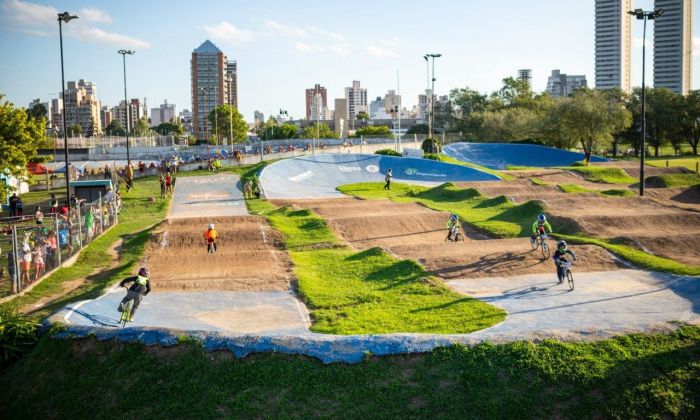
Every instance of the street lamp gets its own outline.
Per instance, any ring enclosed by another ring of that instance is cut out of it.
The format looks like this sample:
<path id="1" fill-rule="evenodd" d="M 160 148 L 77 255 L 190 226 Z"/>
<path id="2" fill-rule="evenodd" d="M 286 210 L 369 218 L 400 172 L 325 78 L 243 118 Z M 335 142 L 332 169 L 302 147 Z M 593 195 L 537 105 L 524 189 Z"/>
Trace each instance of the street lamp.
<path id="1" fill-rule="evenodd" d="M 125 105 L 126 119 L 126 140 L 127 162 L 128 166 L 130 163 L 129 134 L 129 128 L 130 114 L 131 114 L 127 97 L 127 89 L 126 74 L 125 57 L 127 54 L 132 55 L 136 52 L 132 50 L 119 50 L 118 53 L 122 55 L 123 59 L 124 90 Z"/>
<path id="2" fill-rule="evenodd" d="M 430 91 L 429 106 L 429 136 L 432 140 L 433 135 L 434 103 L 433 99 L 434 95 L 434 85 L 436 80 L 435 75 L 435 58 L 441 57 L 441 54 L 437 53 L 430 53 L 423 56 L 428 63 L 428 58 L 430 58 L 432 62 L 432 74 Z"/>
<path id="3" fill-rule="evenodd" d="M 639 20 L 643 20 L 643 45 L 642 68 L 642 88 L 641 101 L 642 103 L 641 118 L 640 165 L 639 195 L 644 196 L 644 185 L 645 181 L 644 176 L 645 152 L 646 121 L 645 120 L 645 50 L 646 24 L 648 20 L 652 20 L 664 14 L 664 9 L 658 9 L 654 11 L 645 11 L 641 9 L 636 9 L 632 11 L 628 11 L 628 14 L 635 16 Z"/>
<path id="4" fill-rule="evenodd" d="M 61 67 L 62 88 L 61 90 L 63 98 L 62 103 L 63 134 L 64 140 L 65 173 L 66 187 L 66 202 L 70 203 L 70 192 L 69 183 L 70 179 L 67 134 L 67 126 L 65 106 L 65 88 L 64 65 L 63 51 L 62 34 L 62 22 L 68 23 L 70 21 L 74 19 L 78 19 L 78 15 L 70 15 L 69 12 L 58 13 L 59 33 L 60 45 Z M 70 213 L 71 206 L 69 204 L 68 208 Z"/>

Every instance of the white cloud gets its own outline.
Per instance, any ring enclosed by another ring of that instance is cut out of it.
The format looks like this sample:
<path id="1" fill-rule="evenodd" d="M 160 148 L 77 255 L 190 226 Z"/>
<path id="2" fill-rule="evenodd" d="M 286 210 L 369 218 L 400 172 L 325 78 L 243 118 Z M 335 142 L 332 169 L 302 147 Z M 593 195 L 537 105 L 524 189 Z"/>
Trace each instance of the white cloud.
<path id="1" fill-rule="evenodd" d="M 365 48 L 365 52 L 369 55 L 378 58 L 394 58 L 398 57 L 398 53 L 393 50 L 389 48 L 373 45 L 370 45 Z"/>
<path id="2" fill-rule="evenodd" d="M 238 44 L 247 42 L 253 39 L 255 35 L 252 31 L 238 28 L 232 24 L 224 21 L 219 24 L 212 26 L 205 26 L 205 32 L 212 38 L 219 41 L 227 42 L 233 44 Z"/>
<path id="3" fill-rule="evenodd" d="M 89 22 L 98 23 L 111 23 L 112 21 L 111 17 L 105 12 L 99 9 L 95 8 L 82 8 L 79 14 L 79 18 Z"/>
<path id="4" fill-rule="evenodd" d="M 351 45 L 348 43 L 338 43 L 340 44 L 335 44 L 330 47 L 330 51 L 340 56 L 349 56 L 351 53 Z"/>
<path id="5" fill-rule="evenodd" d="M 313 47 L 307 44 L 299 42 L 296 42 L 294 46 L 295 50 L 296 50 L 303 53 L 308 53 L 312 51 L 313 51 Z"/>
<path id="6" fill-rule="evenodd" d="M 92 26 L 88 23 L 104 23 L 111 22 L 109 15 L 95 8 L 85 8 L 80 11 L 78 20 L 75 20 L 64 26 L 66 35 L 90 43 L 113 45 L 124 48 L 138 48 L 142 49 L 150 47 L 150 43 L 124 34 L 105 31 L 97 27 Z M 8 21 L 19 31 L 26 34 L 36 36 L 48 36 L 55 35 L 55 32 L 49 32 L 44 29 L 50 27 L 55 27 L 58 17 L 58 10 L 52 7 L 18 0 L 6 0 L 2 5 L 4 19 Z"/>
<path id="7" fill-rule="evenodd" d="M 397 45 L 399 41 L 399 38 L 395 37 L 393 37 L 390 39 L 379 40 L 379 44 L 386 47 L 392 47 Z"/>
<path id="8" fill-rule="evenodd" d="M 123 48 L 146 49 L 151 47 L 151 43 L 122 34 L 105 31 L 99 28 L 81 25 L 70 26 L 67 32 L 70 36 L 77 38 L 83 41 L 99 44 L 105 44 Z"/>
<path id="9" fill-rule="evenodd" d="M 345 40 L 345 36 L 339 33 L 332 32 L 328 32 L 327 35 L 333 39 L 338 41 L 342 41 Z"/>
<path id="10" fill-rule="evenodd" d="M 38 26 L 56 23 L 58 11 L 54 7 L 25 2 L 18 0 L 7 0 L 1 5 L 4 11 L 5 17 L 13 23 L 20 25 L 27 25 Z"/>
<path id="11" fill-rule="evenodd" d="M 265 27 L 268 29 L 281 34 L 294 36 L 301 37 L 306 37 L 308 34 L 308 32 L 301 28 L 294 26 L 288 26 L 273 20 L 267 20 L 265 23 Z"/>

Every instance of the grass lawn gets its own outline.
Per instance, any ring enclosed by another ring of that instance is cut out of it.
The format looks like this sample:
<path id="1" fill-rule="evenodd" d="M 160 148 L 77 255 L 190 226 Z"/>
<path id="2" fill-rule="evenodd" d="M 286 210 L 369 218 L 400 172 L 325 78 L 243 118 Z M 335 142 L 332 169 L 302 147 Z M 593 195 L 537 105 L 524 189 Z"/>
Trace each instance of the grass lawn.
<path id="1" fill-rule="evenodd" d="M 568 167 L 559 167 L 559 169 L 580 173 L 586 180 L 593 182 L 613 184 L 631 184 L 637 182 L 637 179 L 631 177 L 622 169 L 613 167 L 593 166 L 572 166 Z"/>
<path id="2" fill-rule="evenodd" d="M 646 178 L 646 184 L 651 187 L 669 188 L 676 187 L 686 187 L 700 184 L 700 175 L 696 173 L 686 173 L 682 174 L 668 174 L 653 176 Z"/>
<path id="3" fill-rule="evenodd" d="M 696 164 L 700 161 L 700 157 L 679 156 L 679 157 L 671 156 L 673 157 L 661 157 L 657 158 L 651 157 L 646 157 L 645 162 L 650 165 L 658 167 L 666 167 L 667 161 L 669 167 L 684 167 L 691 171 L 696 171 Z"/>
<path id="4" fill-rule="evenodd" d="M 311 358 L 270 354 L 250 356 L 242 360 L 234 359 L 228 352 L 206 353 L 195 343 L 183 343 L 170 349 L 92 340 L 51 340 L 45 336 L 33 351 L 0 375 L 0 417 L 5 418 L 150 418 L 261 418 L 265 417 L 398 418 L 699 418 L 700 402 L 700 327 L 686 326 L 673 333 L 625 336 L 594 343 L 564 343 L 548 340 L 538 344 L 523 342 L 501 345 L 483 344 L 470 348 L 458 346 L 436 350 L 428 354 L 373 358 L 354 365 L 340 364 L 325 365 Z"/>
<path id="5" fill-rule="evenodd" d="M 586 193 L 595 192 L 595 191 L 588 189 L 577 184 L 559 184 L 558 186 L 561 191 L 565 193 Z"/>
<path id="6" fill-rule="evenodd" d="M 531 201 L 518 205 L 511 202 L 504 196 L 490 198 L 482 195 L 476 189 L 459 189 L 448 183 L 432 188 L 411 186 L 406 184 L 393 183 L 390 191 L 383 190 L 383 183 L 357 183 L 339 187 L 338 190 L 346 194 L 366 199 L 388 199 L 400 202 L 419 202 L 430 208 L 457 213 L 461 219 L 497 237 L 519 237 L 528 235 L 531 223 L 539 213 L 545 210 L 543 204 L 538 201 Z M 570 232 L 565 230 L 556 232 L 556 236 L 582 243 L 594 244 L 605 248 L 638 266 L 652 270 L 684 275 L 700 275 L 700 266 L 690 266 L 668 259 L 651 255 L 630 246 L 614 243 L 609 240 L 584 236 L 577 232 Z"/>
<path id="7" fill-rule="evenodd" d="M 308 210 L 293 210 L 287 207 L 277 208 L 262 200 L 247 200 L 251 213 L 263 213 L 276 229 L 285 235 L 285 243 L 294 264 L 299 293 L 309 308 L 313 319 L 311 330 L 318 333 L 341 334 L 373 334 L 397 332 L 422 333 L 468 333 L 494 325 L 505 318 L 505 311 L 475 299 L 456 294 L 430 275 L 416 262 L 409 260 L 399 260 L 376 248 L 358 252 L 340 245 L 325 221 Z"/>
<path id="8" fill-rule="evenodd" d="M 540 186 L 548 186 L 555 185 L 535 177 L 529 177 L 528 179 L 532 184 Z"/>

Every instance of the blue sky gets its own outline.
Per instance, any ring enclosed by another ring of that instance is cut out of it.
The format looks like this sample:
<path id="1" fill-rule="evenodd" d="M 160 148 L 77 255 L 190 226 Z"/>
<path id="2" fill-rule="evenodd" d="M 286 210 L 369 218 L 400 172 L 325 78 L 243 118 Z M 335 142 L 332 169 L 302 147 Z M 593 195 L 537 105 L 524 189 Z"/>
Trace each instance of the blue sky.
<path id="1" fill-rule="evenodd" d="M 115 105 L 123 96 L 121 57 L 116 51 L 121 48 L 135 49 L 137 54 L 127 57 L 128 97 L 148 98 L 149 109 L 167 100 L 179 109 L 191 109 L 189 60 L 193 49 L 209 38 L 230 58 L 239 61 L 239 109 L 249 121 L 257 109 L 266 115 L 283 107 L 294 117 L 304 116 L 304 89 L 318 82 L 328 88 L 329 99 L 340 97 L 353 80 L 360 80 L 372 99 L 396 87 L 396 70 L 400 71 L 400 87 L 404 106 L 411 108 L 426 85 L 426 67 L 422 55 L 431 51 L 444 55 L 436 63 L 436 92 L 443 95 L 453 88 L 467 86 L 486 93 L 498 88 L 503 77 L 514 76 L 519 68 L 533 68 L 533 89 L 541 91 L 552 68 L 570 74 L 586 74 L 590 86 L 594 86 L 594 0 L 540 0 L 533 2 L 510 0 L 474 1 L 470 0 L 381 2 L 358 0 L 340 3 L 332 1 L 157 1 L 42 1 L 0 0 L 0 91 L 19 106 L 26 106 L 33 98 L 50 99 L 60 91 L 60 60 L 56 12 L 69 11 L 81 17 L 64 26 L 65 80 L 86 79 L 97 83 L 98 95 L 103 104 Z M 700 88 L 700 5 L 694 6 L 693 88 Z M 641 84 L 641 23 L 634 21 L 636 43 L 633 52 L 635 85 Z M 654 1 L 633 1 L 633 7 L 652 8 Z M 648 51 L 648 81 L 651 81 L 652 50 Z"/>

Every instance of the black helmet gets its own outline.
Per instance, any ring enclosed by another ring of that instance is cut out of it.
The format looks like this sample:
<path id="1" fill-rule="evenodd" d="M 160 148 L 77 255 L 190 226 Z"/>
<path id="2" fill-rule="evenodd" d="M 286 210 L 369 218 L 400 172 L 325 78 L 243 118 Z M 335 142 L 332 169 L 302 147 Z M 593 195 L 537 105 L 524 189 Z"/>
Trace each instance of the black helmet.
<path id="1" fill-rule="evenodd" d="M 559 240 L 557 244 L 557 248 L 560 250 L 566 250 L 567 246 L 566 242 L 563 240 Z"/>
<path id="2" fill-rule="evenodd" d="M 139 277 L 140 276 L 147 277 L 149 276 L 149 270 L 145 267 L 141 267 L 138 272 Z"/>

